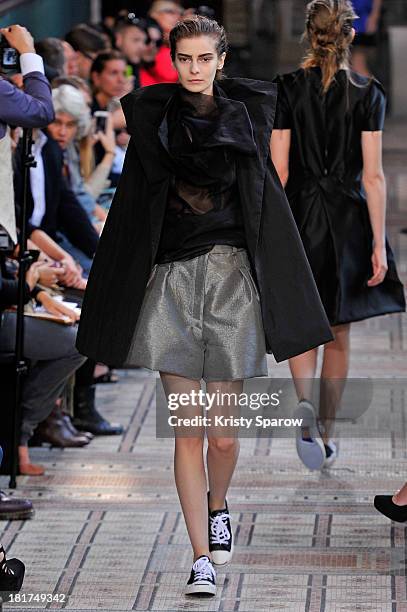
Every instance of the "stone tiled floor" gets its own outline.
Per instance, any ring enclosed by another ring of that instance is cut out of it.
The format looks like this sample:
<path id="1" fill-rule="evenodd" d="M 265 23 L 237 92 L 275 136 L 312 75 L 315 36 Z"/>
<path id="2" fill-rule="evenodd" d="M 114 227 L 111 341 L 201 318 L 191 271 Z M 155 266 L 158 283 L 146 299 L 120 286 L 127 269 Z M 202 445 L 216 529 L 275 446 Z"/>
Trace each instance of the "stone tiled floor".
<path id="1" fill-rule="evenodd" d="M 34 610 L 67 608 L 73 610 L 229 611 L 346 612 L 364 611 L 407 612 L 406 543 L 407 529 L 402 525 L 394 525 L 376 513 L 372 505 L 373 494 L 392 491 L 406 479 L 406 389 L 399 386 L 390 393 L 384 384 L 382 394 L 366 416 L 370 432 L 366 439 L 344 436 L 340 442 L 340 457 L 331 469 L 320 473 L 308 472 L 297 459 L 293 438 L 245 439 L 241 441 L 241 454 L 229 496 L 237 545 L 232 565 L 218 570 L 219 592 L 213 600 L 191 601 L 182 597 L 182 589 L 190 571 L 191 552 L 173 481 L 172 464 L 173 440 L 155 438 L 154 377 L 142 371 L 122 371 L 120 384 L 98 387 L 98 402 L 108 418 L 122 422 L 128 427 L 124 436 L 94 440 L 87 449 L 33 449 L 33 458 L 46 464 L 47 474 L 39 478 L 20 477 L 17 494 L 32 497 L 37 511 L 34 521 L 0 523 L 0 536 L 10 554 L 24 559 L 27 570 L 23 593 L 66 593 L 66 603 L 4 605 L 4 609 Z M 406 378 L 406 316 L 394 315 L 353 325 L 351 377 Z M 406 155 L 389 141 L 386 164 L 389 187 L 389 232 L 402 276 L 406 279 L 407 236 L 398 233 L 399 224 L 407 225 Z M 287 364 L 276 365 L 270 359 L 270 376 L 287 377 Z M 7 480 L 1 477 L 0 484 L 4 489 Z"/>

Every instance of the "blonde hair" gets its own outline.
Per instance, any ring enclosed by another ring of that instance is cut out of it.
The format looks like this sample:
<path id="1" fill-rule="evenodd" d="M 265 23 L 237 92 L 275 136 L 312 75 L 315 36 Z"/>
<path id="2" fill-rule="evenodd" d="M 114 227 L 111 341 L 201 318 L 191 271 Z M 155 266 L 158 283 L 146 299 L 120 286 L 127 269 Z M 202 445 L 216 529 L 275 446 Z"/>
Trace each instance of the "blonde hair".
<path id="1" fill-rule="evenodd" d="M 337 71 L 342 68 L 348 70 L 350 65 L 350 46 L 353 39 L 352 27 L 353 21 L 357 17 L 350 0 L 312 0 L 306 7 L 306 21 L 305 30 L 302 38 L 308 40 L 310 46 L 302 62 L 301 67 L 306 70 L 312 67 L 320 66 L 322 73 L 322 90 L 324 94 L 328 91 Z"/>

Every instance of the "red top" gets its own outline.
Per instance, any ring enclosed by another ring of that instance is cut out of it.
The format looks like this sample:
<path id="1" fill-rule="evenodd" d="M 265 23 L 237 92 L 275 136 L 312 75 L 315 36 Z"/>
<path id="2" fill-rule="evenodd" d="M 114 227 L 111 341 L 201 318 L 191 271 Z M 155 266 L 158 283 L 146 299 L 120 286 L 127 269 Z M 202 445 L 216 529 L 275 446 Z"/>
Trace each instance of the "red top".
<path id="1" fill-rule="evenodd" d="M 162 46 L 157 53 L 155 64 L 150 68 L 140 68 L 140 86 L 146 86 L 161 83 L 176 83 L 178 80 L 178 75 L 171 62 L 170 50 L 167 46 Z"/>

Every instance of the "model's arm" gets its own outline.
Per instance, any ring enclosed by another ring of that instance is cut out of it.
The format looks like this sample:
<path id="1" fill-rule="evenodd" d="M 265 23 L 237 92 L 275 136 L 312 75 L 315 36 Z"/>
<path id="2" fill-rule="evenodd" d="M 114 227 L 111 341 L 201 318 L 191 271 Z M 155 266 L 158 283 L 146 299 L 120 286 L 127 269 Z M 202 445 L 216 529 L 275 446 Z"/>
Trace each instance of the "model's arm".
<path id="1" fill-rule="evenodd" d="M 382 163 L 382 131 L 362 131 L 362 138 L 363 170 L 362 181 L 366 192 L 369 215 L 373 234 L 373 252 L 372 257 L 373 275 L 368 282 L 368 286 L 374 286 L 382 282 L 385 276 L 387 269 L 387 261 L 385 243 L 385 224 L 386 202 L 386 183 Z"/>
<path id="2" fill-rule="evenodd" d="M 291 129 L 276 129 L 272 131 L 270 146 L 272 161 L 275 167 L 282 185 L 284 188 L 288 180 L 289 172 L 289 155 L 291 139 Z"/>

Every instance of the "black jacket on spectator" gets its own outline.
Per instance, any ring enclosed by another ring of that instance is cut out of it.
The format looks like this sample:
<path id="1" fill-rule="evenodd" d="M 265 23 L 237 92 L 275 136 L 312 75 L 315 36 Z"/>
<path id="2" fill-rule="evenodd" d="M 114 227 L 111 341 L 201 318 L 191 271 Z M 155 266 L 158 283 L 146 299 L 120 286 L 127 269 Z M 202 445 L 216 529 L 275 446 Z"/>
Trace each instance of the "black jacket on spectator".
<path id="1" fill-rule="evenodd" d="M 9 274 L 6 268 L 5 259 L 4 255 L 0 252 L 0 317 L 3 310 L 13 305 L 16 305 L 18 301 L 18 280 Z M 30 298 L 30 286 L 25 282 L 24 303 L 28 302 Z"/>
<path id="2" fill-rule="evenodd" d="M 63 175 L 63 155 L 58 143 L 47 134 L 48 140 L 41 151 L 44 165 L 46 211 L 39 229 L 28 223 L 28 237 L 36 228 L 44 231 L 57 242 L 56 234 L 57 230 L 65 234 L 72 244 L 78 248 L 90 258 L 94 255 L 98 242 L 98 235 L 84 210 L 73 192 L 69 187 L 66 179 Z M 23 195 L 23 173 L 21 152 L 18 148 L 15 157 L 15 166 L 14 181 L 17 221 L 19 225 L 20 213 Z M 30 218 L 34 208 L 34 204 L 30 187 L 28 195 L 28 219 Z"/>

